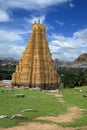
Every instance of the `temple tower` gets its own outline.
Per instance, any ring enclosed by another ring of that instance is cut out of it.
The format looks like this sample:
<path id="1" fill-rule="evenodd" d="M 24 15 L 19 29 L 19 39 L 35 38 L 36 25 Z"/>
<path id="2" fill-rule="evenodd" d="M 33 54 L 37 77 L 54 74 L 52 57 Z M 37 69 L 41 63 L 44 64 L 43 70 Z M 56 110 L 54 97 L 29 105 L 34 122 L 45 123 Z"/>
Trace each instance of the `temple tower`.
<path id="1" fill-rule="evenodd" d="M 19 63 L 16 67 L 16 70 L 14 74 L 13 72 L 12 79 L 12 84 L 15 85 L 19 86 L 19 87 L 23 86 L 34 87 L 40 87 L 42 89 L 54 89 L 58 88 L 58 85 L 60 81 L 60 79 L 58 75 L 57 70 L 52 59 L 52 58 L 49 47 L 48 46 L 48 42 L 46 38 L 45 27 L 43 24 L 40 24 L 40 19 L 37 24 L 36 21 L 32 26 L 32 32 L 29 40 L 24 52 L 23 53 L 22 57 L 20 58 Z"/>

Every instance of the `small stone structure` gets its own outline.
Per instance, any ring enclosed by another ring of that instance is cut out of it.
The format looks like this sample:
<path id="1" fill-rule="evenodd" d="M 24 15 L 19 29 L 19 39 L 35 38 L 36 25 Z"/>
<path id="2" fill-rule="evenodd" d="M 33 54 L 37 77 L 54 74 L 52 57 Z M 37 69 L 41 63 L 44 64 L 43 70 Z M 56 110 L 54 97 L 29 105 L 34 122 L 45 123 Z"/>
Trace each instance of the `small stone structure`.
<path id="1" fill-rule="evenodd" d="M 25 95 L 23 94 L 15 94 L 16 97 L 25 97 Z"/>

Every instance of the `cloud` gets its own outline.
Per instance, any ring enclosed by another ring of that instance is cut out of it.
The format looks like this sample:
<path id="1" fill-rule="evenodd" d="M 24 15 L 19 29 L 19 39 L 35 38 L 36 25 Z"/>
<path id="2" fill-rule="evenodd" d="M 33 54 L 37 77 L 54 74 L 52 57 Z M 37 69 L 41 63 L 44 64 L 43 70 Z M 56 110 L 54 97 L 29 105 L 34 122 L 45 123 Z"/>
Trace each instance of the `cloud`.
<path id="1" fill-rule="evenodd" d="M 74 6 L 74 4 L 70 3 L 69 4 L 69 5 L 72 9 Z"/>
<path id="2" fill-rule="evenodd" d="M 67 60 L 71 61 L 76 59 L 79 55 L 83 53 L 87 53 L 87 28 L 76 32 L 74 32 L 72 37 L 66 37 L 62 35 L 54 34 L 52 34 L 50 44 L 49 44 L 51 52 L 53 53 L 53 58 L 58 58 L 62 60 Z"/>
<path id="3" fill-rule="evenodd" d="M 75 49 L 79 47 L 77 46 L 76 46 L 72 40 L 72 38 L 67 38 L 62 35 L 58 35 L 54 34 L 52 36 L 54 40 L 51 41 L 52 44 L 57 47 L 62 48 Z"/>
<path id="4" fill-rule="evenodd" d="M 14 32 L 6 30 L 0 30 L 0 43 L 4 43 L 4 42 L 8 44 L 9 43 L 13 42 L 20 41 L 22 40 L 21 36 L 18 35 Z"/>
<path id="5" fill-rule="evenodd" d="M 18 9 L 31 10 L 35 10 L 41 12 L 42 10 L 43 9 L 44 9 L 50 6 L 54 5 L 58 5 L 70 2 L 70 0 L 47 0 L 49 1 L 43 0 L 5 0 L 7 1 L 3 0 L 0 0 L 0 22 L 6 22 L 10 20 L 10 16 L 8 12 L 10 12 L 11 8 L 13 10 L 14 9 Z"/>
<path id="6" fill-rule="evenodd" d="M 5 22 L 10 21 L 10 19 L 9 15 L 6 11 L 2 10 L 0 10 L 0 22 Z"/>
<path id="7" fill-rule="evenodd" d="M 19 57 L 21 53 L 20 53 L 23 48 L 22 49 L 23 44 L 22 46 L 23 40 L 22 36 L 21 36 L 15 32 L 7 30 L 0 30 L 0 56 L 6 56 L 4 57 L 8 56 L 7 57 L 11 55 L 15 54 L 15 56 L 16 58 L 19 53 Z M 20 45 L 21 43 L 21 47 Z"/>
<path id="8" fill-rule="evenodd" d="M 46 30 L 54 30 L 54 27 L 50 25 L 46 24 Z"/>
<path id="9" fill-rule="evenodd" d="M 71 26 L 76 26 L 76 24 L 72 23 Z"/>
<path id="10" fill-rule="evenodd" d="M 13 46 L 11 46 L 9 54 L 11 55 L 15 55 L 15 59 L 16 57 L 19 58 L 21 56 L 25 48 L 24 44 L 23 46 L 15 45 Z"/>
<path id="11" fill-rule="evenodd" d="M 64 24 L 62 21 L 56 20 L 56 23 L 60 25 L 61 26 L 65 25 Z"/>
<path id="12" fill-rule="evenodd" d="M 47 7 L 52 5 L 56 5 L 57 4 L 58 5 L 66 3 L 70 1 L 71 0 L 47 0 L 49 1 L 43 0 L 30 0 L 32 1 L 28 0 L 23 0 L 25 1 L 21 0 L 6 0 L 8 1 L 1 0 L 0 2 L 1 8 L 7 9 L 16 8 L 20 8 L 28 10 L 33 9 L 37 9 L 38 11 L 38 9 Z"/>
<path id="13" fill-rule="evenodd" d="M 87 41 L 87 28 L 83 30 L 81 30 L 79 31 L 74 33 L 74 37 L 76 37 Z"/>

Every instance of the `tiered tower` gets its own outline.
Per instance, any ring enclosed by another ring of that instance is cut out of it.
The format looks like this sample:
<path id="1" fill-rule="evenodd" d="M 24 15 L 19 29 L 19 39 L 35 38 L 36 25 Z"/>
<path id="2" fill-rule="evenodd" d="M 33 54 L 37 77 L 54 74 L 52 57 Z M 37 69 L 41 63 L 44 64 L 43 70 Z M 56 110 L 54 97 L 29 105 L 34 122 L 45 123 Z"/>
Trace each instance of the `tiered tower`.
<path id="1" fill-rule="evenodd" d="M 32 26 L 32 32 L 30 38 L 21 58 L 19 61 L 19 63 L 16 67 L 16 71 L 12 76 L 12 84 L 15 85 L 19 86 L 19 87 L 23 86 L 27 86 L 32 88 L 33 87 L 40 87 L 42 89 L 54 89 L 58 88 L 58 85 L 60 81 L 60 79 L 58 75 L 57 70 L 52 59 L 52 58 L 46 37 L 45 30 L 45 26 L 42 24 L 40 24 L 40 20 L 37 24 L 36 21 Z"/>

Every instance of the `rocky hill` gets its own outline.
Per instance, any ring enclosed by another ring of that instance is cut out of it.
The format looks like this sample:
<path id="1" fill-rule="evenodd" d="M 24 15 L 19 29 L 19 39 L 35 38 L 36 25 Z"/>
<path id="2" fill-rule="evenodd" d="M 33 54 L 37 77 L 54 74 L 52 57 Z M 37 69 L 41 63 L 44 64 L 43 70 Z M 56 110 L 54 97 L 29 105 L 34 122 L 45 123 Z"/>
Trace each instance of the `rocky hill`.
<path id="1" fill-rule="evenodd" d="M 81 54 L 75 61 L 76 63 L 81 62 L 87 62 L 87 53 L 83 53 L 85 54 Z"/>
<path id="2" fill-rule="evenodd" d="M 87 53 L 83 54 L 81 54 L 76 60 L 72 62 L 64 61 L 60 61 L 59 59 L 55 59 L 55 64 L 57 67 L 61 67 L 74 68 L 87 68 Z"/>
<path id="3" fill-rule="evenodd" d="M 56 66 L 58 67 L 62 67 L 66 66 L 67 67 L 72 65 L 72 62 L 62 60 L 56 59 L 54 61 Z"/>

